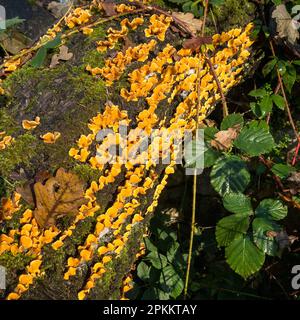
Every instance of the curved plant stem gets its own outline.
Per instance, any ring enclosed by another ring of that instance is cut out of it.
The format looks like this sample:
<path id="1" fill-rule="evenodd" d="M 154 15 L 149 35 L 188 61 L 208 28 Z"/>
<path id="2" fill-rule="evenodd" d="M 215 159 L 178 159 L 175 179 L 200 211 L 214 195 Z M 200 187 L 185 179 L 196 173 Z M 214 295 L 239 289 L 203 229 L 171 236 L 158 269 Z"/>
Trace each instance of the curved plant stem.
<path id="1" fill-rule="evenodd" d="M 198 171 L 196 165 L 194 169 L 193 182 L 193 190 L 192 211 L 192 215 L 190 235 L 189 249 L 187 263 L 187 268 L 185 281 L 184 292 L 184 299 L 187 299 L 187 294 L 189 282 L 191 265 L 193 249 L 194 235 L 196 218 L 197 190 L 197 175 Z M 197 76 L 198 81 L 197 82 L 197 102 L 196 125 L 196 129 L 195 138 L 197 143 L 199 138 L 199 134 L 198 130 L 199 126 L 200 102 L 201 104 L 200 97 L 200 76 L 199 78 L 200 70 L 200 65 L 197 70 L 198 75 Z M 209 4 L 209 0 L 205 0 L 205 9 L 203 22 L 202 33 L 202 38 L 205 33 L 205 27 Z"/>

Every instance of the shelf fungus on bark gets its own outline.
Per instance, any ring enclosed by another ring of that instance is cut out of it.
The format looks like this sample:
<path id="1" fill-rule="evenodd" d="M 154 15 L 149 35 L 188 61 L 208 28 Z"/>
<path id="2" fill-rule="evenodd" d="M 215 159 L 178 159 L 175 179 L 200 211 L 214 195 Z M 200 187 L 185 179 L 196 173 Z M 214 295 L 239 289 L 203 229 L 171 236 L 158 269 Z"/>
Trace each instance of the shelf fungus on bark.
<path id="1" fill-rule="evenodd" d="M 90 112 L 89 119 L 79 129 L 72 127 L 74 139 L 68 144 L 68 150 L 61 151 L 70 163 L 69 171 L 54 166 L 50 168 L 53 175 L 33 188 L 35 203 L 30 205 L 16 193 L 10 198 L 3 199 L 0 214 L 4 232 L 0 236 L 0 262 L 18 257 L 23 261 L 18 271 L 18 276 L 9 281 L 9 289 L 6 293 L 6 299 L 30 298 L 38 288 L 39 283 L 54 276 L 56 280 L 52 280 L 60 289 L 60 297 L 66 298 L 91 299 L 101 297 L 100 292 L 104 286 L 101 280 L 116 271 L 127 255 L 131 254 L 133 260 L 144 252 L 144 248 L 139 245 L 146 226 L 157 205 L 161 193 L 167 184 L 168 176 L 174 173 L 180 148 L 176 143 L 176 139 L 182 139 L 186 130 L 193 131 L 196 127 L 197 104 L 201 107 L 199 121 L 203 120 L 221 98 L 219 88 L 202 52 L 194 54 L 191 49 L 183 49 L 180 42 L 169 43 L 172 17 L 154 14 L 146 18 L 135 14 L 118 22 L 116 30 L 107 22 L 107 35 L 96 36 L 96 26 L 91 26 L 100 15 L 92 9 L 77 8 L 67 15 L 64 25 L 56 26 L 48 31 L 48 39 L 65 30 L 81 28 L 84 46 L 91 39 L 95 53 L 100 55 L 101 63 L 93 62 L 83 63 L 81 69 L 87 83 L 105 83 L 103 91 L 112 90 L 101 106 L 101 111 Z M 235 29 L 213 36 L 213 49 L 206 49 L 205 54 L 209 57 L 223 92 L 227 92 L 242 79 L 244 65 L 249 59 L 252 42 L 250 36 L 252 24 L 244 28 Z M 36 109 L 27 114 L 23 115 L 23 127 L 11 134 L 12 144 L 0 136 L 0 154 L 18 142 L 20 132 L 27 130 L 36 138 L 35 143 L 48 152 L 44 159 L 51 158 L 52 151 L 63 143 L 67 136 L 63 131 L 65 122 L 58 128 L 55 121 L 49 122 L 42 114 L 34 119 Z M 118 296 L 124 299 L 126 293 L 130 288 L 131 279 L 128 275 L 132 261 L 120 268 L 125 274 L 118 276 Z M 137 38 L 140 43 L 116 52 L 115 48 L 131 34 L 138 34 Z M 83 167 L 93 174 L 80 185 L 79 177 L 71 171 Z M 56 214 L 46 223 L 37 220 L 46 217 L 47 203 L 52 207 L 55 201 Z M 19 59 L 5 62 L 5 72 L 12 72 L 18 68 Z M 116 8 L 117 13 L 131 12 L 135 8 L 119 3 Z M 75 75 L 79 67 L 66 60 L 66 64 Z M 80 193 L 72 189 L 72 181 L 83 187 Z M 61 213 L 67 218 L 60 223 L 53 218 Z M 45 193 L 47 188 L 51 189 L 49 201 Z M 63 113 L 72 108 L 72 104 L 65 107 Z M 136 247 L 133 251 L 128 249 L 133 242 Z M 148 145 L 144 149 L 142 141 L 148 140 Z M 67 198 L 62 195 L 64 187 L 68 194 Z M 63 180 L 58 179 L 60 175 L 66 176 Z M 105 129 L 106 135 L 98 134 Z M 73 204 L 62 203 L 64 199 Z M 51 72 L 56 72 L 57 65 Z M 98 2 L 94 1 L 99 10 Z M 124 134 L 125 127 L 129 130 Z M 72 49 L 76 57 L 76 50 Z M 151 132 L 151 139 L 147 138 Z"/>

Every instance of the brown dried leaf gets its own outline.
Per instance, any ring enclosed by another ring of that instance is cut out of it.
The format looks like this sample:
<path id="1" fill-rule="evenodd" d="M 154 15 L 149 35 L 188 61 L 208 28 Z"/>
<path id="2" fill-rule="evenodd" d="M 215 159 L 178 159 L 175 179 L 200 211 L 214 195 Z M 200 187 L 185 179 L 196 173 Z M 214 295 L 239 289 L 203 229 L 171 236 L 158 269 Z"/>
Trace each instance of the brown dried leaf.
<path id="1" fill-rule="evenodd" d="M 175 21 L 177 19 L 183 22 L 189 28 L 192 33 L 196 35 L 198 31 L 201 31 L 203 23 L 202 20 L 194 18 L 194 15 L 191 13 L 173 12 L 172 15 Z"/>
<path id="2" fill-rule="evenodd" d="M 67 51 L 70 49 L 67 46 L 63 45 L 60 47 L 60 51 L 59 54 L 54 54 L 52 57 L 51 63 L 50 64 L 50 68 L 53 68 L 59 64 L 59 60 L 67 61 L 71 59 L 73 57 L 73 53 Z"/>
<path id="3" fill-rule="evenodd" d="M 26 201 L 29 205 L 33 205 L 35 204 L 34 199 L 32 187 L 32 184 L 28 182 L 21 186 L 17 187 L 16 190 L 17 193 L 21 194 L 22 199 Z"/>
<path id="4" fill-rule="evenodd" d="M 125 53 L 127 49 L 131 47 L 135 47 L 135 43 L 134 42 L 130 40 L 128 36 L 126 36 L 123 38 L 124 42 L 124 46 L 122 50 Z"/>
<path id="5" fill-rule="evenodd" d="M 62 167 L 57 172 L 55 177 L 50 178 L 44 183 L 38 182 L 34 184 L 34 191 L 36 199 L 36 208 L 33 213 L 38 224 L 42 227 L 48 227 L 55 224 L 57 218 L 62 216 L 76 213 L 79 207 L 88 201 L 84 197 L 84 183 L 75 174 L 66 172 Z"/>
<path id="6" fill-rule="evenodd" d="M 101 3 L 102 7 L 104 10 L 107 16 L 113 16 L 117 14 L 117 12 L 115 10 L 115 3 L 111 1 L 105 1 Z"/>
<path id="7" fill-rule="evenodd" d="M 240 130 L 240 126 L 237 126 L 233 128 L 229 128 L 228 130 L 219 131 L 219 132 L 215 134 L 215 139 L 211 141 L 211 146 L 221 151 L 226 151 L 232 147 L 233 142 L 237 137 Z"/>
<path id="8" fill-rule="evenodd" d="M 277 26 L 277 32 L 279 37 L 282 38 L 286 38 L 291 44 L 295 44 L 296 42 L 299 38 L 299 33 L 297 29 L 299 28 L 299 24 L 296 20 L 292 19 L 291 15 L 288 12 L 285 5 L 281 4 L 277 6 L 276 7 L 272 14 L 272 18 L 275 19 Z"/>
<path id="9" fill-rule="evenodd" d="M 212 44 L 212 37 L 194 37 L 192 38 L 187 40 L 183 43 L 183 47 L 189 49 L 196 51 L 203 45 L 210 44 Z"/>

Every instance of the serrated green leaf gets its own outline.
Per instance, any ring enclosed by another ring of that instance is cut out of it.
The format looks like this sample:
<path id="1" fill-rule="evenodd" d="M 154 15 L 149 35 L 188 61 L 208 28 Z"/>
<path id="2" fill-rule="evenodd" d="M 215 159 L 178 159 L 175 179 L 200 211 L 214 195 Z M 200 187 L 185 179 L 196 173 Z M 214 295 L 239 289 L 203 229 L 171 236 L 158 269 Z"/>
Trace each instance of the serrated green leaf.
<path id="1" fill-rule="evenodd" d="M 286 71 L 283 76 L 283 80 L 284 84 L 287 89 L 290 94 L 291 92 L 293 87 L 296 81 L 297 75 L 297 74 L 296 70 L 294 66 L 290 64 L 288 64 L 286 68 Z"/>
<path id="2" fill-rule="evenodd" d="M 269 131 L 269 125 L 264 121 L 251 121 L 247 126 L 242 129 L 238 137 L 234 142 L 234 146 L 238 148 L 242 151 L 252 156 L 256 156 L 270 152 L 275 146 L 274 140 L 272 136 Z"/>
<path id="3" fill-rule="evenodd" d="M 236 214 L 246 215 L 246 216 L 250 215 L 254 212 L 253 211 L 250 198 L 241 193 L 230 193 L 226 195 L 225 195 L 223 199 L 223 204 L 226 210 Z"/>
<path id="4" fill-rule="evenodd" d="M 271 96 L 274 103 L 279 109 L 284 110 L 285 108 L 285 102 L 283 97 L 282 96 L 277 94 L 274 94 Z"/>
<path id="5" fill-rule="evenodd" d="M 279 220 L 284 219 L 287 215 L 288 211 L 287 207 L 283 205 L 281 201 L 272 199 L 264 199 L 264 200 L 260 202 L 259 206 L 256 208 L 255 213 L 257 217 L 262 217 L 275 220 Z"/>
<path id="6" fill-rule="evenodd" d="M 224 118 L 220 126 L 221 130 L 229 130 L 227 129 L 232 128 L 235 126 L 240 125 L 240 127 L 243 127 L 244 121 L 243 117 L 241 114 L 237 113 L 233 113 Z"/>
<path id="7" fill-rule="evenodd" d="M 282 179 L 284 179 L 288 177 L 291 173 L 296 171 L 297 170 L 293 167 L 289 165 L 281 164 L 276 164 L 272 167 L 271 171 L 277 176 Z"/>
<path id="8" fill-rule="evenodd" d="M 210 177 L 211 177 L 211 183 L 213 187 L 220 195 L 224 195 L 228 193 L 243 193 L 250 181 L 250 174 L 248 170 L 245 162 L 236 156 L 228 156 L 230 157 L 222 158 L 218 159 L 212 169 Z"/>
<path id="9" fill-rule="evenodd" d="M 165 287 L 166 286 L 171 297 L 175 299 L 182 293 L 184 286 L 184 282 L 180 275 L 177 272 L 171 265 L 169 265 L 164 268 L 163 269 L 160 278 L 160 285 L 164 286 Z"/>
<path id="10" fill-rule="evenodd" d="M 234 239 L 242 234 L 246 234 L 249 227 L 249 217 L 244 215 L 241 215 L 235 214 L 221 219 L 217 224 L 216 229 L 216 239 L 218 243 L 219 246 L 228 246 Z"/>
<path id="11" fill-rule="evenodd" d="M 267 254 L 271 256 L 275 256 L 277 254 L 278 250 L 278 244 L 275 237 L 268 237 L 267 233 L 269 232 L 267 231 L 273 231 L 278 232 L 281 230 L 280 226 L 273 221 L 268 220 L 270 219 L 262 218 L 255 218 L 252 225 L 253 229 L 253 238 L 254 242 L 260 250 Z"/>
<path id="12" fill-rule="evenodd" d="M 140 262 L 137 268 L 137 274 L 140 279 L 144 281 L 148 281 L 150 277 L 150 269 L 148 265 L 142 261 L 143 262 Z"/>
<path id="13" fill-rule="evenodd" d="M 146 249 L 151 252 L 155 252 L 157 251 L 157 247 L 149 240 L 151 239 L 145 238 L 144 237 L 144 241 Z"/>
<path id="14" fill-rule="evenodd" d="M 277 59 L 273 59 L 270 61 L 263 67 L 262 72 L 264 77 L 266 77 L 274 68 L 277 62 Z"/>
<path id="15" fill-rule="evenodd" d="M 268 94 L 266 90 L 267 89 L 261 88 L 259 89 L 258 89 L 250 91 L 249 96 L 251 96 L 257 98 L 261 98 L 267 95 Z"/>
<path id="16" fill-rule="evenodd" d="M 245 279 L 246 279 L 250 276 L 258 271 L 263 266 L 265 259 L 265 254 L 260 250 L 256 247 L 249 237 L 244 235 L 241 235 L 235 239 L 230 245 L 226 247 L 225 251 L 226 259 L 229 265 L 234 271 Z"/>
<path id="17" fill-rule="evenodd" d="M 206 168 L 210 167 L 215 164 L 218 159 L 222 156 L 222 153 L 209 147 L 205 146 L 204 159 L 204 168 Z"/>
<path id="18" fill-rule="evenodd" d="M 178 250 L 180 246 L 178 242 L 174 242 L 174 244 L 173 242 L 170 248 L 167 252 L 167 258 L 170 263 L 172 263 Z"/>
<path id="19" fill-rule="evenodd" d="M 146 258 L 152 265 L 154 267 L 157 269 L 161 269 L 165 267 L 168 263 L 167 258 L 163 255 L 158 253 L 158 252 L 152 251 L 154 252 L 150 252 L 146 257 Z"/>
<path id="20" fill-rule="evenodd" d="M 215 134 L 220 131 L 215 127 L 206 127 L 204 130 L 204 138 L 205 142 L 209 142 L 208 143 L 212 140 L 215 139 Z"/>

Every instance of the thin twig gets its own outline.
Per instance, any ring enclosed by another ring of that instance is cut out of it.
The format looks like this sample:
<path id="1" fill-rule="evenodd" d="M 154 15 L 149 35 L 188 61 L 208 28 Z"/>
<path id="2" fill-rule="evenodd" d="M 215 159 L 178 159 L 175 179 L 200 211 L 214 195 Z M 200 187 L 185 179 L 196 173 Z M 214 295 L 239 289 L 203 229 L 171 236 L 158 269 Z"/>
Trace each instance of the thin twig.
<path id="1" fill-rule="evenodd" d="M 209 66 L 211 74 L 212 74 L 217 85 L 219 93 L 220 94 L 223 107 L 223 117 L 225 117 L 229 115 L 228 108 L 225 96 L 223 91 L 219 80 L 215 72 L 214 68 L 210 59 L 208 56 L 204 55 L 205 59 Z"/>

